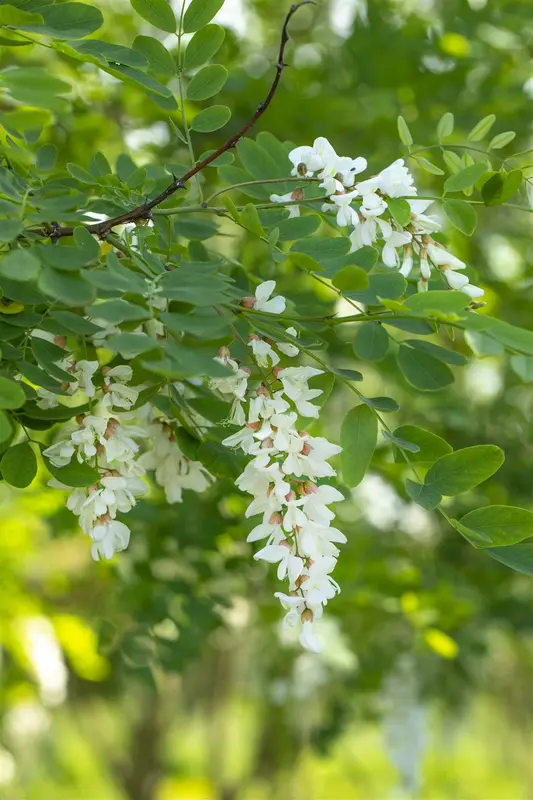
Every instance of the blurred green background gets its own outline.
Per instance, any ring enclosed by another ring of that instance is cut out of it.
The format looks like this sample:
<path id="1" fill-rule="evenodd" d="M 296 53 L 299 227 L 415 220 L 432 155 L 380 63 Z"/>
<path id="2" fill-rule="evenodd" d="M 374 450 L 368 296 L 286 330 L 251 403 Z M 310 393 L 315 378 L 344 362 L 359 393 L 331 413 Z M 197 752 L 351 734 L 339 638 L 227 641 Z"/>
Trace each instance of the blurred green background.
<path id="1" fill-rule="evenodd" d="M 382 800 L 393 798 L 523 800 L 533 797 L 533 581 L 491 560 L 404 496 L 401 465 L 392 463 L 384 440 L 371 474 L 338 510 L 340 526 L 349 537 L 335 574 L 343 593 L 329 606 L 323 633 L 329 643 L 322 657 L 304 653 L 280 632 L 275 577 L 252 560 L 244 514 L 246 503 L 231 484 L 217 483 L 200 501 L 190 495 L 182 506 L 168 507 L 156 491 L 132 513 L 131 547 L 109 564 L 95 564 L 61 493 L 47 489 L 44 475 L 22 494 L 1 485 L 0 588 L 0 797 L 13 800 Z M 395 117 L 404 115 L 418 143 L 435 143 L 435 125 L 445 110 L 455 112 L 457 143 L 487 113 L 498 115 L 495 131 L 517 130 L 516 151 L 532 146 L 533 22 L 532 0 L 322 0 L 293 19 L 288 68 L 278 95 L 257 128 L 302 145 L 323 134 L 342 153 L 366 156 L 375 172 L 401 155 Z M 386 359 L 377 371 L 365 364 L 366 395 L 392 394 L 405 410 L 394 415 L 394 425 L 416 423 L 444 436 L 454 447 L 493 441 L 507 451 L 506 466 L 481 489 L 448 501 L 453 517 L 471 509 L 475 500 L 531 506 L 533 391 L 495 350 L 460 371 L 455 386 L 435 395 L 414 395 Z M 76 86 L 73 112 L 55 117 L 44 138 L 58 146 L 62 161 L 87 165 L 92 151 L 101 149 L 111 161 L 126 149 L 140 165 L 184 163 L 188 157 L 168 123 L 168 114 L 138 89 L 118 82 L 89 65 L 37 48 L 0 48 L 2 64 L 43 64 Z M 451 234 L 455 252 L 476 268 L 492 313 L 529 328 L 533 295 L 533 217 L 499 208 L 485 210 L 473 241 Z M 218 60 L 231 71 L 220 100 L 233 108 L 232 131 L 249 118 L 270 84 L 286 2 L 278 0 L 227 0 L 216 21 L 228 28 Z M 161 36 L 133 14 L 128 0 L 100 0 L 106 24 L 97 37 L 129 45 L 139 31 Z M 257 276 L 271 277 L 274 269 L 257 240 L 230 227 L 216 242 Z M 296 297 L 333 302 L 328 290 L 282 273 L 278 289 Z M 336 440 L 339 421 L 352 401 L 338 389 L 320 419 L 324 434 Z M 197 155 L 217 145 L 224 134 L 193 134 Z M 353 350 L 336 345 L 331 357 L 341 366 L 353 366 Z M 418 183 L 429 191 L 441 180 L 422 173 Z M 202 177 L 216 188 L 217 172 L 210 168 Z M 528 156 L 512 163 L 526 168 Z"/>

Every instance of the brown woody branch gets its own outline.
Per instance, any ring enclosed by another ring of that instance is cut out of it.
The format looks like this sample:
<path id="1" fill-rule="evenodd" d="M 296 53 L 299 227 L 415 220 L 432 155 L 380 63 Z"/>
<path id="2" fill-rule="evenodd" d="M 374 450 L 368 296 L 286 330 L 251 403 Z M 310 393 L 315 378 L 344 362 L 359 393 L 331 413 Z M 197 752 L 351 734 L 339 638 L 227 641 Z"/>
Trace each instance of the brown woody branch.
<path id="1" fill-rule="evenodd" d="M 287 65 L 284 60 L 286 47 L 289 40 L 288 25 L 294 14 L 304 5 L 316 5 L 315 0 L 304 0 L 291 6 L 283 24 L 280 46 L 275 76 L 273 82 L 266 98 L 258 107 L 251 119 L 237 132 L 214 152 L 199 162 L 189 171 L 181 177 L 175 177 L 172 183 L 161 193 L 153 199 L 144 203 L 129 211 L 103 222 L 85 226 L 89 232 L 103 239 L 116 226 L 137 221 L 150 219 L 152 210 L 170 197 L 179 190 L 185 188 L 186 183 L 221 155 L 235 147 L 239 140 L 245 136 L 261 117 L 269 106 L 279 85 L 283 71 Z M 62 227 L 54 224 L 50 229 L 38 231 L 39 234 L 54 241 L 60 238 L 73 235 L 74 227 Z"/>

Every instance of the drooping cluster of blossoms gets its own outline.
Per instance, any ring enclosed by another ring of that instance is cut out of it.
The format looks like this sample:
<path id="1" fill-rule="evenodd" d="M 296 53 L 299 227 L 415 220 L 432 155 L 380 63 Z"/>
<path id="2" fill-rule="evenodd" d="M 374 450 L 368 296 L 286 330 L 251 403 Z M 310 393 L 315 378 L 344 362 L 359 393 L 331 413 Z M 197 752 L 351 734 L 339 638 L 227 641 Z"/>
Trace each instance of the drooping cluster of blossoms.
<path id="1" fill-rule="evenodd" d="M 147 403 L 135 409 L 141 387 L 131 385 L 133 374 L 130 365 L 101 368 L 98 361 L 77 360 L 65 350 L 65 357 L 57 364 L 72 376 L 72 382 L 62 387 L 63 393 L 70 397 L 78 391 L 92 403 L 90 412 L 79 416 L 61 431 L 61 438 L 43 452 L 51 464 L 59 469 L 76 462 L 92 467 L 100 477 L 89 487 L 72 489 L 66 507 L 78 516 L 81 529 L 92 538 L 92 555 L 95 560 L 102 558 L 108 559 L 128 546 L 131 529 L 116 516 L 129 512 L 149 489 L 144 479 L 148 471 L 153 470 L 156 483 L 163 488 L 168 503 L 181 502 L 184 488 L 203 493 L 212 478 L 200 463 L 189 460 L 181 451 L 174 432 L 175 424 Z M 38 403 L 42 408 L 58 407 L 61 396 L 44 389 L 37 389 Z M 63 337 L 54 337 L 39 331 L 37 335 L 52 339 L 56 345 L 67 347 Z M 49 483 L 52 487 L 69 490 L 68 486 L 54 478 Z"/>
<path id="2" fill-rule="evenodd" d="M 292 175 L 304 178 L 317 177 L 329 200 L 323 207 L 323 212 L 335 212 L 338 226 L 351 228 L 352 252 L 382 240 L 382 261 L 387 267 L 396 268 L 406 277 L 412 273 L 415 255 L 419 265 L 418 290 L 426 292 L 433 268 L 439 272 L 449 288 L 460 290 L 475 299 L 483 295 L 482 289 L 470 283 L 468 277 L 461 272 L 467 265 L 443 247 L 430 236 L 441 229 L 439 219 L 426 213 L 433 200 L 416 199 L 417 192 L 413 178 L 403 159 L 397 160 L 378 174 L 359 182 L 355 177 L 367 168 L 367 159 L 338 156 L 327 139 L 319 137 L 312 146 L 297 147 L 288 154 L 293 166 Z M 410 220 L 401 226 L 389 210 L 388 201 L 403 198 L 411 210 Z M 303 191 L 297 188 L 292 194 L 270 196 L 271 202 L 292 203 L 288 208 L 292 217 L 299 215 L 300 209 L 295 201 L 303 200 Z"/>
<path id="3" fill-rule="evenodd" d="M 260 373 L 259 379 L 254 379 L 254 371 L 233 359 L 228 348 L 222 348 L 217 359 L 232 370 L 233 375 L 212 381 L 211 387 L 233 403 L 229 421 L 240 426 L 239 430 L 224 440 L 225 446 L 241 449 L 250 459 L 236 483 L 239 489 L 254 496 L 246 512 L 247 517 L 261 516 L 261 520 L 248 536 L 248 542 L 267 541 L 253 558 L 278 564 L 278 580 L 288 580 L 288 593 L 275 593 L 286 613 L 283 625 L 298 628 L 300 641 L 304 648 L 314 652 L 320 652 L 320 643 L 313 624 L 322 616 L 323 606 L 341 590 L 332 575 L 339 553 L 337 545 L 346 541 L 345 535 L 331 524 L 335 515 L 328 506 L 345 498 L 330 484 L 317 482 L 337 475 L 328 460 L 340 452 L 341 448 L 302 429 L 300 419 L 317 419 L 320 408 L 312 402 L 322 394 L 322 390 L 310 388 L 309 381 L 323 372 L 310 366 L 281 366 L 281 356 L 295 357 L 299 352 L 297 345 L 267 340 L 252 334 L 248 343 Z M 275 314 L 284 312 L 285 298 L 271 296 L 275 288 L 274 280 L 259 285 L 254 298 L 245 298 L 242 305 Z M 297 336 L 295 329 L 288 329 L 289 338 Z"/>

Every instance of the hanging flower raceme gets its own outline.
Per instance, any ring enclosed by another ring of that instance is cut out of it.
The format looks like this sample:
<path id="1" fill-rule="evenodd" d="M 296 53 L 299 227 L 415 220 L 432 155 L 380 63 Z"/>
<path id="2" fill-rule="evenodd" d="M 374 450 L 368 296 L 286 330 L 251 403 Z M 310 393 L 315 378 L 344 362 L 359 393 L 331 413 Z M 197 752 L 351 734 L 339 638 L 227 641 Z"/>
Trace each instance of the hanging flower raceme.
<path id="1" fill-rule="evenodd" d="M 483 295 L 483 289 L 469 283 L 469 277 L 457 271 L 465 269 L 466 265 L 444 249 L 430 236 L 441 229 L 436 218 L 425 213 L 432 201 L 416 199 L 417 192 L 413 178 L 403 159 L 398 159 L 379 173 L 357 183 L 356 176 L 368 168 L 366 159 L 339 156 L 327 139 L 320 137 L 310 146 L 297 147 L 287 155 L 293 166 L 291 175 L 302 178 L 302 183 L 311 178 L 318 181 L 330 201 L 323 205 L 323 212 L 335 214 L 338 226 L 351 228 L 349 235 L 352 245 L 352 252 L 366 246 L 372 246 L 382 240 L 382 261 L 385 266 L 398 269 L 405 278 L 412 273 L 415 256 L 418 260 L 420 273 L 417 290 L 426 292 L 433 269 L 440 274 L 446 287 L 464 292 L 475 300 Z M 289 195 L 272 195 L 270 201 L 283 204 L 295 199 L 303 199 L 302 188 L 298 187 Z M 395 210 L 392 201 L 405 200 L 401 215 Z M 299 207 L 293 204 L 287 207 L 292 217 L 299 212 Z"/>
<path id="2" fill-rule="evenodd" d="M 331 485 L 318 483 L 322 478 L 333 478 L 337 474 L 328 461 L 342 450 L 322 437 L 316 437 L 304 430 L 300 420 L 318 417 L 319 407 L 311 402 L 322 395 L 322 390 L 310 387 L 308 382 L 323 372 L 310 366 L 282 366 L 280 353 L 291 358 L 298 354 L 298 346 L 262 339 L 254 334 L 252 351 L 257 365 L 272 370 L 266 379 L 262 368 L 260 379 L 254 380 L 253 370 L 242 366 L 232 357 L 227 347 L 222 349 L 218 359 L 232 370 L 232 376 L 212 382 L 211 387 L 239 406 L 239 415 L 232 411 L 230 421 L 242 427 L 223 441 L 226 446 L 242 450 L 250 459 L 236 482 L 237 487 L 253 496 L 245 516 L 262 518 L 247 537 L 249 542 L 262 542 L 263 546 L 255 555 L 255 559 L 277 564 L 278 580 L 288 580 L 288 593 L 275 593 L 286 613 L 283 625 L 297 628 L 302 646 L 317 653 L 321 648 L 313 623 L 322 616 L 323 608 L 341 589 L 331 576 L 340 552 L 337 545 L 346 542 L 345 534 L 330 525 L 335 515 L 328 506 L 345 498 Z M 275 288 L 273 280 L 258 286 L 254 303 L 274 303 L 269 313 L 278 313 L 285 308 L 285 299 L 280 297 L 269 300 Z M 295 339 L 297 331 L 291 328 L 286 332 Z M 243 305 L 251 307 L 250 298 L 245 298 Z"/>

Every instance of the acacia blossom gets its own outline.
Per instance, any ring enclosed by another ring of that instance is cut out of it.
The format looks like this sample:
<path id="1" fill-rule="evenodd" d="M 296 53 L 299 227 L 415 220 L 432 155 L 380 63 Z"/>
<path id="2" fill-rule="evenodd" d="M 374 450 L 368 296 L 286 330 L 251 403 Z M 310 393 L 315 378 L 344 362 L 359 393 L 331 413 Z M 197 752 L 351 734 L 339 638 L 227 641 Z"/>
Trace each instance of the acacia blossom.
<path id="1" fill-rule="evenodd" d="M 239 403 L 243 413 L 239 429 L 223 441 L 226 446 L 241 449 L 250 459 L 236 482 L 237 487 L 253 496 L 246 513 L 247 518 L 259 516 L 261 521 L 249 533 L 248 542 L 263 542 L 263 546 L 253 558 L 277 565 L 278 580 L 288 580 L 288 593 L 275 593 L 285 611 L 284 625 L 298 628 L 300 643 L 308 650 L 318 652 L 321 646 L 313 623 L 322 616 L 324 606 L 341 590 L 332 575 L 339 552 L 337 545 L 346 542 L 345 534 L 330 525 L 335 515 L 328 506 L 345 498 L 332 485 L 316 483 L 321 479 L 335 477 L 336 472 L 328 461 L 342 450 L 322 437 L 315 437 L 304 429 L 300 419 L 318 418 L 319 407 L 311 402 L 322 395 L 322 389 L 309 387 L 309 381 L 321 375 L 322 371 L 309 366 L 282 366 L 279 354 L 268 378 L 262 374 L 260 382 L 252 378 L 252 369 L 243 367 L 232 357 L 228 348 L 223 348 L 218 359 L 232 370 L 232 376 L 211 382 L 212 388 Z M 289 351 L 270 338 L 266 343 L 271 350 L 293 358 L 298 353 L 297 345 L 291 344 Z M 271 280 L 257 287 L 256 297 L 271 296 L 275 287 Z M 277 297 L 278 307 L 285 308 L 285 299 Z M 296 330 L 292 328 L 286 332 L 296 339 Z M 256 336 L 253 341 L 266 341 Z M 252 352 L 260 352 L 257 344 Z"/>
<path id="2" fill-rule="evenodd" d="M 353 158 L 339 156 L 327 139 L 320 137 L 310 146 L 297 147 L 287 154 L 293 166 L 291 176 L 301 176 L 303 181 L 310 178 L 318 179 L 328 198 L 322 208 L 324 212 L 335 214 L 337 226 L 351 228 L 349 235 L 352 245 L 351 252 L 382 240 L 382 261 L 385 266 L 399 270 L 404 277 L 410 276 L 417 256 L 420 271 L 418 291 L 427 291 L 433 269 L 439 273 L 448 288 L 459 290 L 476 300 L 484 294 L 482 289 L 470 283 L 468 277 L 457 271 L 465 269 L 466 265 L 439 245 L 430 234 L 440 231 L 440 223 L 435 217 L 425 213 L 433 201 L 416 199 L 417 191 L 413 178 L 403 159 L 398 159 L 379 173 L 365 180 L 356 181 L 356 176 L 367 168 L 367 160 L 361 157 Z M 303 191 L 300 187 L 290 195 L 271 195 L 271 201 L 282 204 L 303 197 Z M 407 220 L 395 210 L 394 201 L 404 202 L 403 210 L 409 212 Z M 288 207 L 291 217 L 300 212 L 294 203 Z"/>

